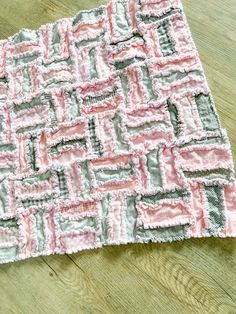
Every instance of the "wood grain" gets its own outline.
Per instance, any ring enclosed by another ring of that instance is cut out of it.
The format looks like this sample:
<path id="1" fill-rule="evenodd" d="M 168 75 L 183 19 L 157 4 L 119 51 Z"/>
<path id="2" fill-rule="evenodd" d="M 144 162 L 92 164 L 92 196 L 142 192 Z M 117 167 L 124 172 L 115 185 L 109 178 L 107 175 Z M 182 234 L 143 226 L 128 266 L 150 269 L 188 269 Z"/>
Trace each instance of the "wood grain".
<path id="1" fill-rule="evenodd" d="M 100 249 L 87 250 L 71 255 L 58 255 L 29 259 L 11 264 L 0 265 L 0 313 L 22 313 L 26 314 L 51 313 L 62 314 L 93 313 L 230 313 L 236 313 L 236 239 L 211 239 L 194 239 L 178 242 L 155 244 L 137 244 L 105 247 Z M 184 8 L 194 40 L 200 55 L 208 82 L 211 89 L 222 125 L 227 131 L 232 147 L 234 161 L 236 165 L 236 4 L 236 0 L 183 0 Z M 22 28 L 37 28 L 41 25 L 63 17 L 72 16 L 81 9 L 97 7 L 107 1 L 55 0 L 1 0 L 0 19 L 0 38 L 3 39 L 13 34 Z"/>

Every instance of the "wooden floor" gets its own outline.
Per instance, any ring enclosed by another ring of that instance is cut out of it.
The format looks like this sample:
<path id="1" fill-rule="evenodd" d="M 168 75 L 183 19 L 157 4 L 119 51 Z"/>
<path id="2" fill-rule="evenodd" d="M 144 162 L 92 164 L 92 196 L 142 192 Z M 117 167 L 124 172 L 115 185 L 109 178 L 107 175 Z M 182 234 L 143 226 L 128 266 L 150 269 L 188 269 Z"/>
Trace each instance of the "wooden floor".
<path id="1" fill-rule="evenodd" d="M 196 239 L 170 243 L 111 246 L 70 255 L 57 255 L 30 259 L 10 264 L 0 265 L 0 314 L 16 313 L 33 314 L 42 313 L 70 314 L 91 313 L 202 313 L 236 313 L 236 239 Z M 227 129 L 232 146 L 234 161 L 236 165 L 236 0 L 183 0 L 184 9 L 210 86 L 223 127 Z M 55 0 L 0 0 L 0 38 L 3 39 L 23 28 L 37 28 L 41 25 L 63 17 L 72 16 L 80 9 L 96 7 L 107 1 Z"/>

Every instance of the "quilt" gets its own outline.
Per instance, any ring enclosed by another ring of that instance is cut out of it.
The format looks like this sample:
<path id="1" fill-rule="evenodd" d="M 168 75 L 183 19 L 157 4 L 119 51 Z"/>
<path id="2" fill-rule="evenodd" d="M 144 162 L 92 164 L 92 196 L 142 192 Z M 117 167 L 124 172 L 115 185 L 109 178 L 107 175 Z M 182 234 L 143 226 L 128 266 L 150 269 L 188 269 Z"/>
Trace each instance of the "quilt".
<path id="1" fill-rule="evenodd" d="M 111 0 L 106 4 L 90 10 L 81 10 L 74 16 L 65 18 L 43 25 L 36 30 L 24 28 L 0 42 L 0 263 L 6 263 L 42 255 L 74 253 L 82 250 L 129 243 L 168 242 L 195 237 L 236 237 L 236 188 L 231 147 L 226 129 L 222 128 L 213 98 L 180 0 Z"/>

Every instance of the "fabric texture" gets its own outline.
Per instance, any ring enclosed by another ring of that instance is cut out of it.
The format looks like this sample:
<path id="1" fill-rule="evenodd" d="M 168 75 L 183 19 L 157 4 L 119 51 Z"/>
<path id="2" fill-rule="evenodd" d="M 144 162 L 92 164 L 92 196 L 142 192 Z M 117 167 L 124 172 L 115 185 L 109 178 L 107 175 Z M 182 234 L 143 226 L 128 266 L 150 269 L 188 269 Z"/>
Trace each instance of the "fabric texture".
<path id="1" fill-rule="evenodd" d="M 115 244 L 174 241 L 194 237 L 236 237 L 236 188 L 231 148 L 226 129 L 222 129 L 212 96 L 180 0 L 111 0 L 106 4 L 92 10 L 79 11 L 75 16 L 58 20 L 51 24 L 42 25 L 38 30 L 24 29 L 0 42 L 0 263 L 10 262 L 40 255 L 63 254 Z"/>

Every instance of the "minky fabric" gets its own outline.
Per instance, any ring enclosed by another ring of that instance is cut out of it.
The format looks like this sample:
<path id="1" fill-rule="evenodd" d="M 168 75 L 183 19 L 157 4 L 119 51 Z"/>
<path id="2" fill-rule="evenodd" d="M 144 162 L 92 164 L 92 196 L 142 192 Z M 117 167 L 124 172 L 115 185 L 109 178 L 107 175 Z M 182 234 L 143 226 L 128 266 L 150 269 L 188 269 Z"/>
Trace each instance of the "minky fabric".
<path id="1" fill-rule="evenodd" d="M 212 95 L 180 1 L 176 0 L 111 0 L 105 5 L 101 5 L 95 9 L 79 11 L 76 15 L 43 25 L 36 30 L 24 29 L 0 42 L 0 264 L 42 255 L 73 253 L 87 249 L 130 243 L 167 242 L 194 237 L 236 237 L 236 188 L 231 148 L 226 129 L 222 128 Z"/>

